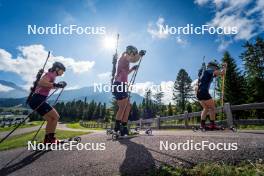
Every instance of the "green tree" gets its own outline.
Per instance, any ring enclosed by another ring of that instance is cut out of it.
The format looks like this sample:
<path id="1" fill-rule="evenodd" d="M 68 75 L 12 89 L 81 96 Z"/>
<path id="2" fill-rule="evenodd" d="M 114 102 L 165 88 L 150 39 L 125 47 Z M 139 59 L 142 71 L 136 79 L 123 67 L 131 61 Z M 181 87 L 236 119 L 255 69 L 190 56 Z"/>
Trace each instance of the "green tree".
<path id="1" fill-rule="evenodd" d="M 246 102 L 246 82 L 241 72 L 237 67 L 237 66 L 234 59 L 232 58 L 228 52 L 225 52 L 222 61 L 226 63 L 227 63 L 227 68 L 225 78 L 224 97 L 224 102 L 228 102 L 232 104 L 241 104 Z M 221 88 L 222 86 L 222 80 L 221 82 Z"/>
<path id="2" fill-rule="evenodd" d="M 244 61 L 246 77 L 248 85 L 248 89 L 247 91 L 249 94 L 249 101 L 252 102 L 262 102 L 264 99 L 264 48 L 264 42 L 262 38 L 257 38 L 255 43 L 254 44 L 247 42 L 246 42 L 244 46 L 245 50 L 241 55 L 241 59 Z"/>
<path id="3" fill-rule="evenodd" d="M 177 105 L 180 109 L 181 113 L 183 113 L 184 112 L 186 108 L 186 104 L 189 102 L 187 101 L 193 97 L 193 90 L 191 85 L 192 81 L 190 77 L 187 72 L 183 69 L 181 69 L 178 74 L 176 80 L 174 84 L 173 93 L 173 99 Z"/>

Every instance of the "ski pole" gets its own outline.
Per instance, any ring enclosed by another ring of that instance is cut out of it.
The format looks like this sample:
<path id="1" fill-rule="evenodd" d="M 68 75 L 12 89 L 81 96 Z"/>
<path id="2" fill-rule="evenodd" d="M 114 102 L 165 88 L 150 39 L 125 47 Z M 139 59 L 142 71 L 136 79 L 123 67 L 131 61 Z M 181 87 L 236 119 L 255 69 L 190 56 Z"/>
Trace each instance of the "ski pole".
<path id="1" fill-rule="evenodd" d="M 31 141 L 34 141 L 38 134 L 43 125 L 44 125 L 45 121 L 44 119 L 41 125 L 33 137 Z M 64 90 L 64 88 L 62 88 L 62 89 L 54 102 L 53 106 L 51 107 L 55 107 L 57 103 L 59 98 Z"/>
<path id="2" fill-rule="evenodd" d="M 222 97 L 221 97 L 221 105 L 223 106 L 224 105 L 224 87 L 225 87 L 225 75 L 226 75 L 226 67 L 223 76 L 222 76 L 222 89 L 221 92 L 222 92 Z M 227 67 L 227 66 L 226 66 Z"/>
<path id="3" fill-rule="evenodd" d="M 1 139 L 0 144 L 4 141 L 18 128 L 20 127 L 18 126 L 21 126 L 30 116 L 31 115 L 42 105 L 43 105 L 43 103 L 47 101 L 58 89 L 57 89 L 49 95 L 41 104 L 34 109 L 31 113 L 26 116 L 26 118 L 24 118 L 24 120 L 19 123 L 16 127 L 3 138 Z"/>
<path id="4" fill-rule="evenodd" d="M 134 72 L 130 80 L 128 87 L 129 87 L 134 84 L 136 76 L 137 76 L 137 73 L 141 63 L 142 59 L 143 56 L 140 57 L 142 58 L 140 58 L 137 70 Z M 126 103 L 124 110 L 122 114 L 122 120 L 123 120 L 125 112 L 126 112 L 126 109 L 130 99 L 131 93 L 131 91 L 129 91 L 128 94 L 128 101 Z"/>

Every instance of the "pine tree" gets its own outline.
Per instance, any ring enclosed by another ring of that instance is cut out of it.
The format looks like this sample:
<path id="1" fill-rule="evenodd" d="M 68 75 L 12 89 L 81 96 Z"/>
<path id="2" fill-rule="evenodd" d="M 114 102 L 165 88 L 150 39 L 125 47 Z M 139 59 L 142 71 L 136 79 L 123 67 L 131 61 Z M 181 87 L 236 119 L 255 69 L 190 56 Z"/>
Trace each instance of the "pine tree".
<path id="1" fill-rule="evenodd" d="M 264 48 L 264 42 L 262 38 L 257 38 L 255 43 L 253 44 L 252 44 L 248 42 L 243 46 L 246 50 L 241 54 L 241 58 L 244 62 L 248 86 L 249 100 L 251 102 L 262 102 L 264 99 Z"/>
<path id="2" fill-rule="evenodd" d="M 140 113 L 138 108 L 136 102 L 133 102 L 131 110 L 131 116 L 130 120 L 133 121 L 139 120 Z"/>
<path id="3" fill-rule="evenodd" d="M 169 103 L 168 108 L 168 116 L 172 116 L 173 115 L 173 111 L 171 103 Z"/>
<path id="4" fill-rule="evenodd" d="M 174 84 L 173 95 L 173 99 L 179 108 L 180 108 L 182 114 L 184 112 L 186 108 L 186 104 L 187 104 L 189 99 L 192 98 L 193 94 L 192 95 L 193 90 L 191 85 L 192 81 L 190 77 L 187 72 L 183 69 L 181 69 L 178 74 L 176 80 Z"/>
<path id="5" fill-rule="evenodd" d="M 227 63 L 227 68 L 225 78 L 224 97 L 224 102 L 228 102 L 232 104 L 240 104 L 245 103 L 246 99 L 246 95 L 245 91 L 246 87 L 246 83 L 242 74 L 238 69 L 234 59 L 232 58 L 228 52 L 225 52 L 222 61 L 226 63 Z M 222 80 L 221 82 L 221 88 L 222 86 Z"/>
<path id="6" fill-rule="evenodd" d="M 163 108 L 164 110 L 162 100 L 163 96 L 164 98 L 164 93 L 161 89 L 160 87 L 160 91 L 157 92 L 153 97 L 156 104 L 156 108 L 155 108 L 157 112 L 158 115 L 161 115 L 163 112 Z"/>

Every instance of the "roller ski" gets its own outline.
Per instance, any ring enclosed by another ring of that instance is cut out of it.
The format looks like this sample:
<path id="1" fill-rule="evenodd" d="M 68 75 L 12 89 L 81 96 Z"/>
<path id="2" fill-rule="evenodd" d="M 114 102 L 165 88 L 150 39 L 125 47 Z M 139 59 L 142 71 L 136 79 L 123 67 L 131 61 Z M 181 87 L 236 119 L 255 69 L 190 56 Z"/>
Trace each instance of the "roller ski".
<path id="1" fill-rule="evenodd" d="M 58 145 L 68 143 L 72 143 L 70 142 L 76 143 L 80 143 L 81 141 L 81 137 L 72 137 L 67 139 L 61 140 L 56 139 L 56 137 L 54 137 L 54 134 L 48 134 L 50 135 L 46 135 L 44 140 L 43 144 L 48 146 L 52 144 L 56 144 Z"/>
<path id="2" fill-rule="evenodd" d="M 116 123 L 115 128 L 112 135 L 112 140 L 122 139 L 123 138 L 127 138 L 129 135 L 129 131 L 127 126 L 124 126 L 119 123 Z"/>
<path id="3" fill-rule="evenodd" d="M 204 132 L 209 131 L 223 131 L 227 129 L 232 130 L 230 131 L 235 132 L 238 130 L 234 127 L 226 128 L 222 126 L 210 125 L 208 126 L 192 127 L 192 130 L 195 132 L 200 131 Z"/>
<path id="4" fill-rule="evenodd" d="M 144 129 L 144 133 L 148 135 L 152 135 L 152 130 L 149 126 L 148 128 Z M 136 127 L 135 129 L 135 133 L 138 133 L 139 135 L 140 131 L 140 127 Z"/>
<path id="5" fill-rule="evenodd" d="M 72 142 L 76 143 L 80 143 L 81 141 L 81 137 L 77 136 L 78 137 L 74 137 L 63 140 L 59 140 L 59 144 L 63 144 Z"/>

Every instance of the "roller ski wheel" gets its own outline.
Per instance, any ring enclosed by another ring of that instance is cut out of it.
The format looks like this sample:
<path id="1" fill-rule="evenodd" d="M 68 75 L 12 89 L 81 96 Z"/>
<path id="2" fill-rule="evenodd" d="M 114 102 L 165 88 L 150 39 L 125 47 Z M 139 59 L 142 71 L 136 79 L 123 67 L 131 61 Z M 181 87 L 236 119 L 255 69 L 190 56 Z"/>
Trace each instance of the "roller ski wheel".
<path id="1" fill-rule="evenodd" d="M 113 132 L 112 135 L 112 140 L 117 140 L 120 136 L 120 131 L 116 132 Z"/>
<path id="2" fill-rule="evenodd" d="M 233 132 L 237 132 L 237 128 L 233 126 L 232 125 L 229 129 Z"/>
<path id="3" fill-rule="evenodd" d="M 207 131 L 207 127 L 192 127 L 193 132 L 202 131 L 202 132 L 206 132 Z"/>
<path id="4" fill-rule="evenodd" d="M 148 135 L 152 135 L 152 129 L 150 128 L 148 129 L 144 132 Z"/>
<path id="5" fill-rule="evenodd" d="M 73 137 L 66 140 L 63 140 L 59 141 L 59 144 L 62 144 L 72 142 L 80 143 L 81 141 L 81 137 L 80 137 L 76 136 L 78 137 Z"/>
<path id="6" fill-rule="evenodd" d="M 113 134 L 113 130 L 109 129 L 107 129 L 106 132 L 107 135 L 109 135 Z"/>

